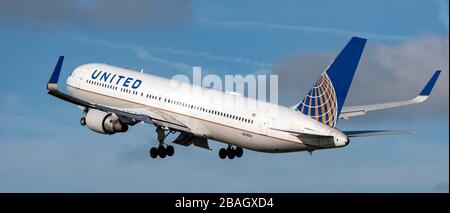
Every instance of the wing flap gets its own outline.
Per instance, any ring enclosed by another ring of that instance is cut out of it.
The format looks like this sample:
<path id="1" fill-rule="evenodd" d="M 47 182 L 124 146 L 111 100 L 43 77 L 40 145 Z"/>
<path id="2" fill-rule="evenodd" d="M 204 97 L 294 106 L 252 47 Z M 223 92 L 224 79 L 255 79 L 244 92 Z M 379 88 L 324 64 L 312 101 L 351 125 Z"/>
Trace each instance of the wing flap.
<path id="1" fill-rule="evenodd" d="M 206 138 L 201 138 L 194 135 L 190 133 L 185 132 L 181 132 L 179 136 L 173 141 L 173 143 L 185 146 L 189 146 L 193 144 L 198 147 L 204 148 L 210 150 L 212 150 L 211 149 Z"/>
<path id="2" fill-rule="evenodd" d="M 92 107 L 92 104 L 91 104 L 87 102 L 74 97 L 61 92 L 58 90 L 50 90 L 49 89 L 48 94 L 60 99 L 68 102 L 73 104 L 85 107 Z"/>

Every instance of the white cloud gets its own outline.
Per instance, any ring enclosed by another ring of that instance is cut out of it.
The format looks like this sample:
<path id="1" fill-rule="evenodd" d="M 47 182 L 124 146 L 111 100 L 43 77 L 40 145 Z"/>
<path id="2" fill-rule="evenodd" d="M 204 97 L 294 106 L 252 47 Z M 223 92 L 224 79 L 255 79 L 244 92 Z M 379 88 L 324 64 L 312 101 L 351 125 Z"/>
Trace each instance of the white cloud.
<path id="1" fill-rule="evenodd" d="M 155 62 L 163 64 L 175 68 L 180 71 L 187 72 L 191 70 L 192 66 L 188 64 L 174 61 L 154 56 L 148 51 L 145 47 L 137 45 L 129 44 L 116 43 L 108 41 L 100 40 L 94 40 L 86 37 L 76 36 L 74 38 L 79 41 L 90 44 L 97 45 L 109 48 L 119 49 L 126 50 L 133 52 L 137 58 L 146 61 L 151 62 Z"/>
<path id="2" fill-rule="evenodd" d="M 137 58 L 146 61 L 151 62 L 155 62 L 167 65 L 176 69 L 183 72 L 189 72 L 192 70 L 192 66 L 189 64 L 175 61 L 155 56 L 155 54 L 166 53 L 174 55 L 178 55 L 192 57 L 196 57 L 208 60 L 225 62 L 241 64 L 250 67 L 260 69 L 266 69 L 271 66 L 271 63 L 264 61 L 259 61 L 246 58 L 225 56 L 218 55 L 212 54 L 206 51 L 202 52 L 196 52 L 187 50 L 170 48 L 151 47 L 149 48 L 139 45 L 129 44 L 123 43 L 119 43 L 103 40 L 95 40 L 85 36 L 74 35 L 72 38 L 78 41 L 94 45 L 97 45 L 109 48 L 120 49 L 130 51 L 134 53 Z"/>
<path id="3" fill-rule="evenodd" d="M 142 27 L 171 26 L 179 24 L 188 23 L 192 20 L 193 14 L 190 1 L 168 0 L 129 0 L 125 3 L 119 0 L 93 0 L 86 2 L 81 2 L 77 0 L 68 0 L 64 1 L 54 0 L 42 0 L 38 1 L 32 0 L 23 0 L 19 1 L 11 0 L 2 0 L 0 3 L 0 18 L 8 23 L 12 22 L 16 25 L 23 26 L 27 28 L 34 27 L 34 29 L 61 27 L 76 27 L 98 29 L 120 29 L 132 27 Z"/>
<path id="4" fill-rule="evenodd" d="M 439 22 L 440 22 L 444 25 L 447 30 L 449 29 L 449 1 L 447 0 L 438 0 L 436 1 L 438 8 L 438 17 L 437 17 Z"/>
<path id="5" fill-rule="evenodd" d="M 206 51 L 202 52 L 195 52 L 186 50 L 169 48 L 165 48 L 153 47 L 154 48 L 150 48 L 150 51 L 157 53 L 167 53 L 186 56 L 199 57 L 210 60 L 228 62 L 237 63 L 252 67 L 262 68 L 266 68 L 270 66 L 272 64 L 271 63 L 264 61 L 259 61 L 246 58 L 216 55 Z"/>
<path id="6" fill-rule="evenodd" d="M 258 28 L 272 30 L 278 30 L 295 31 L 306 32 L 325 33 L 343 36 L 349 37 L 350 36 L 360 36 L 365 37 L 370 39 L 385 40 L 404 40 L 408 38 L 408 37 L 396 35 L 386 35 L 366 32 L 362 32 L 350 31 L 341 29 L 302 25 L 286 25 L 269 23 L 259 22 L 230 22 L 216 21 L 205 19 L 203 19 L 198 22 L 213 26 L 233 27 L 252 28 Z"/>

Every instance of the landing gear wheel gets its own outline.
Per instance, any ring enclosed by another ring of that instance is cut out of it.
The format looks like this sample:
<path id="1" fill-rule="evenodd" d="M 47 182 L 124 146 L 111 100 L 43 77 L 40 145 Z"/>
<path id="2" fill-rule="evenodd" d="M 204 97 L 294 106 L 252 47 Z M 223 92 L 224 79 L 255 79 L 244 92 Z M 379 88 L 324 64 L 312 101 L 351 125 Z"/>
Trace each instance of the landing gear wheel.
<path id="1" fill-rule="evenodd" d="M 153 147 L 150 152 L 150 154 L 153 158 L 153 156 L 157 157 L 164 158 L 167 156 L 170 157 L 174 155 L 174 147 L 169 145 L 166 146 L 164 143 L 165 138 L 170 134 L 172 134 L 176 132 L 176 131 L 163 126 L 157 126 L 156 130 L 158 142 L 159 142 L 159 146 L 157 147 Z M 166 133 L 167 129 L 170 132 Z"/>
<path id="2" fill-rule="evenodd" d="M 86 118 L 84 117 L 83 116 L 80 120 L 80 124 L 83 126 L 87 125 L 86 124 Z"/>
<path id="3" fill-rule="evenodd" d="M 227 150 L 225 148 L 221 148 L 219 151 L 219 156 L 221 159 L 225 159 L 227 156 Z"/>
<path id="4" fill-rule="evenodd" d="M 240 147 L 236 147 L 235 152 L 235 156 L 239 158 L 241 158 L 243 154 L 243 149 Z"/>
<path id="5" fill-rule="evenodd" d="M 232 147 L 228 147 L 226 151 L 227 153 L 228 158 L 230 159 L 234 159 L 235 155 L 234 149 Z"/>
<path id="6" fill-rule="evenodd" d="M 152 158 L 156 158 L 158 155 L 158 149 L 154 147 L 153 146 L 150 150 L 150 157 Z"/>
<path id="7" fill-rule="evenodd" d="M 166 153 L 168 157 L 173 156 L 174 152 L 174 150 L 173 146 L 170 146 L 170 145 L 166 147 Z"/>
<path id="8" fill-rule="evenodd" d="M 164 145 L 163 147 L 162 145 L 158 147 L 158 153 L 160 158 L 165 158 L 166 156 L 166 148 L 165 150 Z"/>

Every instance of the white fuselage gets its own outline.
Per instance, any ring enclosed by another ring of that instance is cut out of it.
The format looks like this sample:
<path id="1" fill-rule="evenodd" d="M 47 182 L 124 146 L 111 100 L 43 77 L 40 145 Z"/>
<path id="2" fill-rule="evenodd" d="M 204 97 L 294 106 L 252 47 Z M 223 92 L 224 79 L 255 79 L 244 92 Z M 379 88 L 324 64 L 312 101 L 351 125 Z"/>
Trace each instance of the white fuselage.
<path id="1" fill-rule="evenodd" d="M 345 146 L 347 141 L 345 135 L 338 130 L 308 117 L 287 107 L 260 101 L 242 96 L 200 87 L 126 69 L 104 64 L 86 64 L 76 68 L 67 80 L 68 89 L 75 97 L 88 102 L 112 107 L 125 108 L 131 112 L 147 113 L 154 112 L 159 112 L 176 120 L 189 127 L 188 131 L 198 136 L 257 151 L 266 152 L 287 152 L 317 149 L 321 147 L 313 147 L 306 145 L 298 135 L 283 131 L 277 131 L 280 129 L 306 133 L 310 135 L 333 136 L 335 139 L 332 148 Z"/>

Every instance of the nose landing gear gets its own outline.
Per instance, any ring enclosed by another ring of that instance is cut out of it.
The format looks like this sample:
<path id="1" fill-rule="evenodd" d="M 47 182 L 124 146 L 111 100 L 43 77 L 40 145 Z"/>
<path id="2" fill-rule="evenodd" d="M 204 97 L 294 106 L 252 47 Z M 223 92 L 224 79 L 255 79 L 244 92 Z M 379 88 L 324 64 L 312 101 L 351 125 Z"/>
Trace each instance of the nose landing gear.
<path id="1" fill-rule="evenodd" d="M 225 159 L 227 156 L 230 159 L 234 159 L 236 157 L 241 158 L 243 154 L 243 149 L 240 147 L 233 148 L 230 144 L 228 147 L 229 148 L 221 148 L 219 151 L 219 156 L 221 159 Z"/>

